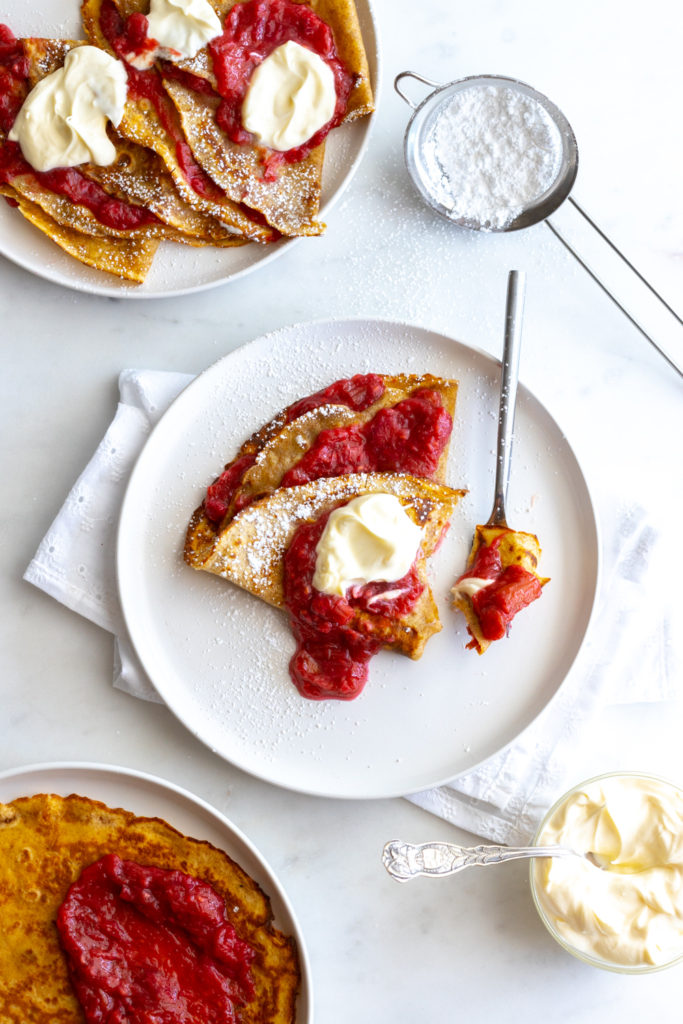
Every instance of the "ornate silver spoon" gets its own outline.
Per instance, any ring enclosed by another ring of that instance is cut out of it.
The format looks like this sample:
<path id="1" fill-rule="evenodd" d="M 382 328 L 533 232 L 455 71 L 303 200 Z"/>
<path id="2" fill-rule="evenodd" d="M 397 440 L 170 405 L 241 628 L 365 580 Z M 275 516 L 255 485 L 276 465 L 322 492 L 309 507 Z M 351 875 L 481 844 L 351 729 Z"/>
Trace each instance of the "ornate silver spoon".
<path id="1" fill-rule="evenodd" d="M 470 867 L 485 866 L 520 859 L 555 857 L 580 857 L 597 867 L 602 866 L 594 853 L 583 854 L 566 847 L 558 846 L 512 847 L 488 844 L 468 848 L 454 844 L 441 842 L 432 842 L 416 845 L 393 839 L 384 845 L 382 857 L 384 867 L 396 881 L 405 882 L 419 876 L 442 877 L 452 875 Z"/>

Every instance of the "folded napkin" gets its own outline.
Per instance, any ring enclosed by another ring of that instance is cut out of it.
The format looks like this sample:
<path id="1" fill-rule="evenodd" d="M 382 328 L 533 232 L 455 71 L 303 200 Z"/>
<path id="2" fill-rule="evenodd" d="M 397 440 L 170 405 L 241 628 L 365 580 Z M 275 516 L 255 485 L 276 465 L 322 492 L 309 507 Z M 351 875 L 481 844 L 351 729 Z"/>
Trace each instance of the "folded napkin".
<path id="1" fill-rule="evenodd" d="M 618 530 L 610 533 L 599 603 L 592 633 L 566 683 L 534 724 L 500 754 L 448 785 L 409 797 L 413 802 L 457 825 L 493 841 L 504 843 L 526 842 L 561 787 L 578 734 L 595 711 L 609 703 L 665 700 L 674 696 L 677 652 L 671 639 L 669 610 L 654 604 L 650 598 L 660 590 L 650 585 L 644 601 L 643 580 L 667 569 L 659 564 L 658 539 L 643 510 L 630 508 L 623 512 Z M 23 577 L 62 603 L 115 635 L 114 686 L 136 697 L 159 702 L 159 696 L 144 671 L 128 638 L 118 597 L 115 566 L 116 534 L 120 509 L 130 473 L 152 427 L 192 377 L 186 374 L 126 369 L 119 377 L 120 402 L 111 426 L 61 508 Z M 609 637 L 609 649 L 599 641 Z"/>

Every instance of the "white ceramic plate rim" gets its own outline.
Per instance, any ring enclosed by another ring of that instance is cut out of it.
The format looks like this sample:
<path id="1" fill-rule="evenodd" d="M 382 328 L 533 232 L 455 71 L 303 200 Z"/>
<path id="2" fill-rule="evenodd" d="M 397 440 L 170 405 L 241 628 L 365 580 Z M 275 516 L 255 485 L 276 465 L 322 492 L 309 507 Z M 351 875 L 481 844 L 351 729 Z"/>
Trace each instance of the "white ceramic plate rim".
<path id="1" fill-rule="evenodd" d="M 593 619 L 601 569 L 598 521 L 590 490 L 577 458 L 564 433 L 545 408 L 524 385 L 520 384 L 519 401 L 528 400 L 553 424 L 584 486 L 583 502 L 593 534 L 585 538 L 593 571 L 590 592 L 590 604 L 581 636 L 576 638 L 576 645 L 563 677 L 553 694 L 525 722 L 524 726 L 482 757 L 446 774 L 440 773 L 407 786 L 372 785 L 359 789 L 337 778 L 333 787 L 316 782 L 309 785 L 285 783 L 279 779 L 277 770 L 248 762 L 208 741 L 201 727 L 189 717 L 184 706 L 168 698 L 163 684 L 145 648 L 145 629 L 140 630 L 126 596 L 134 592 L 135 585 L 127 552 L 128 532 L 133 522 L 140 519 L 139 491 L 145 472 L 145 453 L 150 453 L 163 435 L 172 417 L 183 416 L 186 405 L 192 404 L 194 393 L 199 392 L 235 358 L 248 359 L 250 350 L 267 342 L 271 347 L 295 331 L 310 331 L 346 325 L 358 326 L 369 325 L 384 330 L 403 330 L 423 333 L 436 340 L 449 342 L 494 367 L 500 366 L 500 361 L 478 348 L 464 344 L 428 328 L 402 321 L 355 317 L 337 321 L 324 319 L 291 325 L 260 337 L 223 357 L 205 370 L 180 393 L 151 433 L 132 473 L 121 509 L 117 546 L 117 569 L 123 613 L 133 645 L 142 664 L 163 700 L 191 733 L 229 762 L 257 777 L 292 790 L 319 796 L 346 799 L 376 799 L 407 795 L 442 785 L 474 770 L 522 735 L 555 699 L 575 663 Z"/>
<path id="2" fill-rule="evenodd" d="M 30 764 L 0 771 L 0 801 L 9 802 L 19 797 L 44 792 L 65 796 L 75 793 L 113 805 L 111 797 L 104 798 L 98 790 L 98 780 L 101 788 L 106 777 L 115 793 L 119 784 L 122 795 L 119 807 L 145 817 L 161 817 L 174 827 L 178 827 L 164 810 L 154 814 L 149 811 L 143 812 L 135 806 L 136 788 L 143 784 L 171 805 L 183 806 L 183 813 L 197 816 L 197 829 L 190 834 L 187 829 L 181 830 L 197 839 L 203 839 L 201 816 L 208 816 L 215 828 L 227 839 L 225 851 L 262 885 L 273 905 L 275 925 L 295 938 L 298 948 L 301 972 L 301 988 L 298 996 L 296 1024 L 313 1024 L 313 998 L 309 958 L 297 918 L 285 892 L 273 871 L 263 856 L 243 832 L 213 806 L 189 791 L 163 778 L 138 770 L 106 763 L 67 761 Z"/>
<path id="3" fill-rule="evenodd" d="M 303 240 L 298 237 L 283 240 L 266 246 L 251 245 L 233 250 L 239 255 L 242 248 L 256 254 L 256 258 L 245 266 L 203 282 L 175 288 L 171 286 L 153 289 L 145 284 L 133 285 L 105 272 L 85 266 L 62 251 L 36 228 L 25 221 L 17 211 L 4 209 L 0 206 L 0 254 L 16 265 L 45 280 L 86 294 L 129 299 L 154 299 L 175 297 L 202 292 L 236 280 L 268 264 Z M 355 133 L 357 151 L 343 177 L 328 195 L 324 181 L 320 216 L 323 221 L 346 190 L 357 171 L 368 147 L 379 104 L 379 86 L 381 71 L 380 46 L 372 0 L 356 0 L 363 29 L 363 38 L 371 74 L 375 113 L 342 127 L 339 131 Z M 13 240 L 18 233 L 29 230 L 36 249 L 28 257 L 17 250 Z M 192 249 L 163 241 L 154 259 L 154 266 L 159 261 L 171 262 L 173 248 Z M 231 250 L 212 250 L 229 269 Z M 6 18 L 12 29 L 12 12 L 5 16 L 1 8 L 8 0 L 0 0 L 0 23 Z M 67 0 L 52 0 L 52 4 L 66 4 Z M 36 24 L 33 35 L 43 34 Z M 208 251 L 196 249 L 195 254 Z"/>

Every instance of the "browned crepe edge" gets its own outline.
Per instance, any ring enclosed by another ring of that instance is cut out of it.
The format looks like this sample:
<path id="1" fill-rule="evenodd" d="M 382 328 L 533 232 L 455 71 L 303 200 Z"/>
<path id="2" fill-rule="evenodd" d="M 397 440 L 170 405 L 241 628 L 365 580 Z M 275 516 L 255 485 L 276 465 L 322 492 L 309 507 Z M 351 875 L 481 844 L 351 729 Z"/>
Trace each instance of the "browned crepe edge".
<path id="1" fill-rule="evenodd" d="M 18 212 L 66 252 L 80 262 L 95 269 L 104 271 L 137 284 L 143 282 L 150 268 L 159 243 L 157 239 L 145 238 L 106 238 L 82 234 L 66 226 L 59 224 L 37 205 L 19 194 L 10 186 L 0 184 L 0 194 L 16 201 Z"/>

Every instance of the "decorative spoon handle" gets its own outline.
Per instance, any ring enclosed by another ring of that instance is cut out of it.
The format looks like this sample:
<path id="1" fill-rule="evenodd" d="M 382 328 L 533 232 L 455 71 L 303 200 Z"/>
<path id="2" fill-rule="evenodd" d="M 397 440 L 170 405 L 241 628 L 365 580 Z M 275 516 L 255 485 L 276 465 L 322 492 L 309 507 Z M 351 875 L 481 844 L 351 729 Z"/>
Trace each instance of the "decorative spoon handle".
<path id="1" fill-rule="evenodd" d="M 540 847 L 510 847 L 486 844 L 469 848 L 447 843 L 432 842 L 416 845 L 393 839 L 384 846 L 382 859 L 385 869 L 396 880 L 404 882 L 421 875 L 428 876 L 442 876 L 451 875 L 470 867 L 491 865 L 511 860 L 539 857 L 576 856 L 573 850 L 558 846 Z"/>

